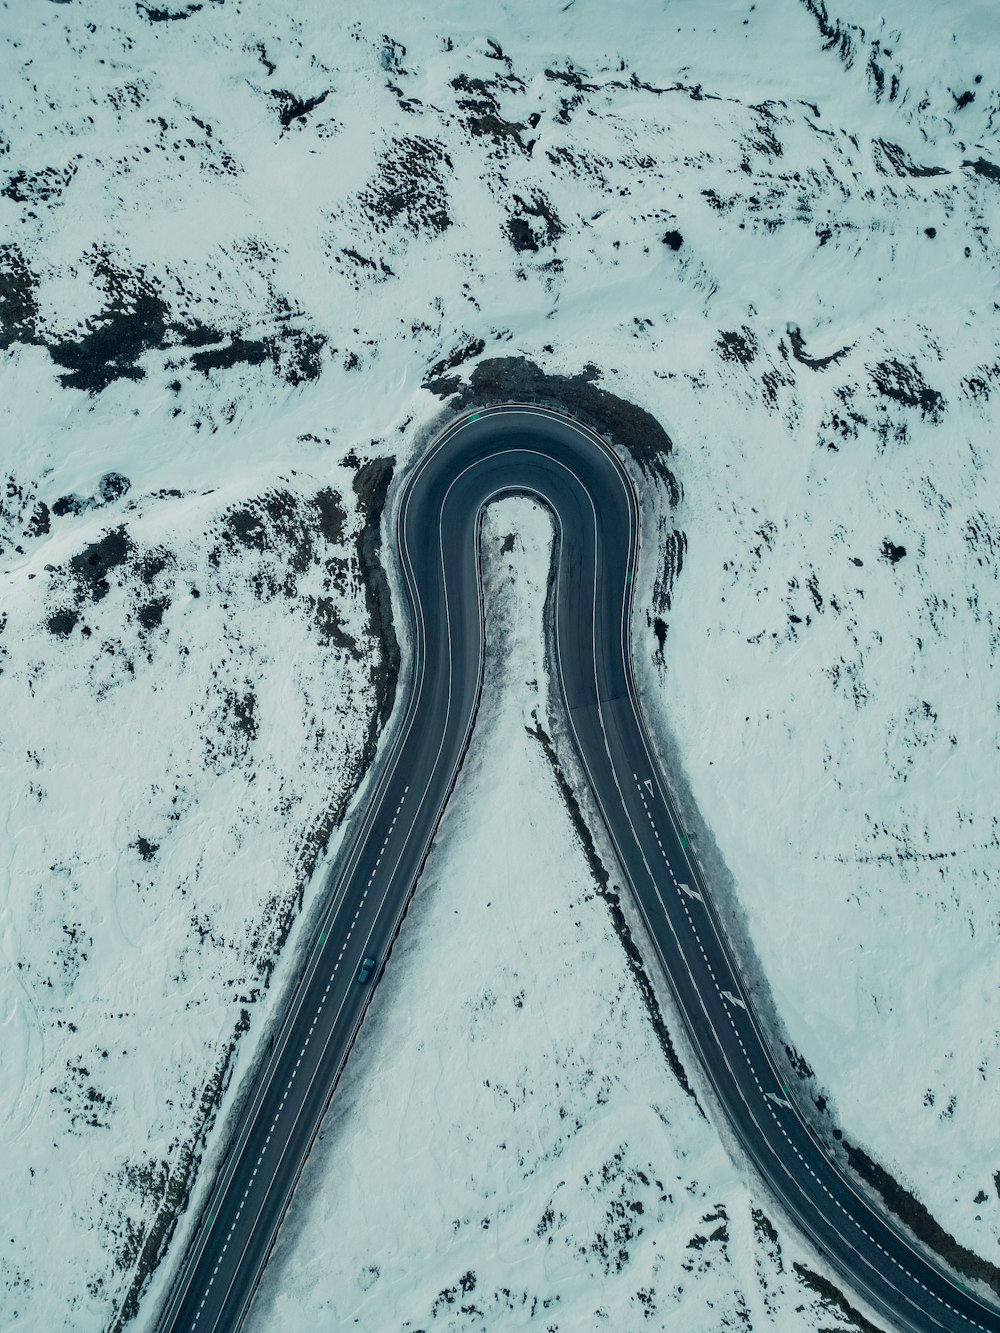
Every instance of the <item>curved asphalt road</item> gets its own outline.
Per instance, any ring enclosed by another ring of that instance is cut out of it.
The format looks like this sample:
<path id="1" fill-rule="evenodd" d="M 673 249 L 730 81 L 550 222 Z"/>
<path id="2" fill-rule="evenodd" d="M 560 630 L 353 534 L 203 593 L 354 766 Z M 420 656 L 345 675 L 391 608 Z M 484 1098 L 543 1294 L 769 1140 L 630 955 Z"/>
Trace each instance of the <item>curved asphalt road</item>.
<path id="1" fill-rule="evenodd" d="M 639 533 L 636 497 L 623 466 L 600 439 L 565 418 L 538 409 L 507 407 L 468 416 L 449 428 L 405 481 L 395 533 L 413 615 L 414 649 L 403 718 L 383 764 L 362 824 L 330 886 L 330 905 L 305 971 L 250 1098 L 158 1326 L 173 1333 L 227 1333 L 241 1324 L 314 1136 L 364 1014 L 372 988 L 354 980 L 363 957 L 374 957 L 381 968 L 427 853 L 471 731 L 482 677 L 484 631 L 478 565 L 478 528 L 484 504 L 507 492 L 533 493 L 552 509 L 558 532 L 555 642 L 559 688 L 587 777 L 703 1068 L 734 1135 L 773 1194 L 844 1280 L 899 1330 L 1000 1330 L 1000 1315 L 928 1258 L 849 1184 L 798 1114 L 764 1040 L 711 900 L 687 848 L 649 743 L 633 679 L 629 629 Z"/>

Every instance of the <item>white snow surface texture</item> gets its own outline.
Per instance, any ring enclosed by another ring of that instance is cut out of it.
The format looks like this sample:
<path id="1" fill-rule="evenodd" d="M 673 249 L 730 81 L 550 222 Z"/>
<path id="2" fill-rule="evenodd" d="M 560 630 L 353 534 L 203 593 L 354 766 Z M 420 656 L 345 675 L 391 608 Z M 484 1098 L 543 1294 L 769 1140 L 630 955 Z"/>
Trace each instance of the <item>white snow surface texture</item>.
<path id="1" fill-rule="evenodd" d="M 670 433 L 681 504 L 644 477 L 645 541 L 635 645 L 645 703 L 732 876 L 722 906 L 752 943 L 787 1042 L 812 1068 L 798 1095 L 828 1097 L 834 1122 L 913 1192 L 960 1243 L 996 1263 L 1000 1233 L 996 1144 L 1000 562 L 996 228 L 1000 194 L 998 32 L 993 5 L 795 1 L 636 4 L 380 5 L 372 16 L 314 0 L 283 8 L 257 0 L 24 3 L 0 2 L 0 718 L 0 1162 L 0 1325 L 49 1331 L 115 1328 L 129 1312 L 204 1131 L 209 1164 L 225 1117 L 210 1118 L 216 1094 L 233 1096 L 295 957 L 300 903 L 313 903 L 377 716 L 380 660 L 356 553 L 365 513 L 353 490 L 359 467 L 388 454 L 404 464 L 441 405 L 424 381 L 469 375 L 483 358 L 527 356 L 551 374 L 580 375 L 650 411 Z M 525 739 L 493 777 L 537 789 L 549 812 L 534 894 L 470 898 L 481 1004 L 436 1027 L 423 1006 L 448 1003 L 440 975 L 465 948 L 462 883 L 490 813 L 483 746 L 399 950 L 323 1149 L 330 1195 L 311 1173 L 308 1206 L 335 1220 L 339 1270 L 370 1327 L 459 1327 L 464 1273 L 484 1274 L 500 1233 L 515 1246 L 553 1210 L 521 1277 L 488 1276 L 527 1303 L 506 1315 L 496 1299 L 484 1326 L 597 1327 L 658 1327 L 687 1300 L 685 1327 L 816 1327 L 811 1299 L 754 1218 L 747 1183 L 706 1130 L 661 1059 L 535 742 Z M 567 1208 L 549 1171 L 502 1167 L 499 1145 L 542 1130 L 518 1091 L 515 1044 L 549 1109 L 565 1068 L 567 1116 L 593 1128 L 565 1142 Z M 295 1225 L 281 1244 L 283 1271 L 312 1272 L 283 1327 L 337 1327 L 322 1258 L 293 1252 Z M 600 1237 L 621 1184 L 647 1221 L 621 1268 L 567 1257 Z M 408 1098 L 441 1116 L 441 1148 L 385 1127 Z M 376 1223 L 416 1268 L 368 1281 Z M 682 1279 L 679 1248 L 722 1207 L 731 1241 L 708 1241 Z M 167 1271 L 161 1266 L 135 1324 L 147 1326 Z M 407 1059 L 405 1016 L 426 1046 Z M 469 1042 L 460 1064 L 434 1037 Z M 512 934 L 494 948 L 487 910 Z M 616 1116 L 593 1112 L 606 1085 Z"/>

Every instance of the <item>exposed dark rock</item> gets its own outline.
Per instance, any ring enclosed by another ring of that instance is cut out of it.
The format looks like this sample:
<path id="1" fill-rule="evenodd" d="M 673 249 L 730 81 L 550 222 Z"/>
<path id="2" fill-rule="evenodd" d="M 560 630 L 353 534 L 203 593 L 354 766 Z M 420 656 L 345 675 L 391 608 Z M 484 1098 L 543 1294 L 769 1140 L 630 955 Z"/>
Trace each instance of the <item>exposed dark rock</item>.
<path id="1" fill-rule="evenodd" d="M 530 152 L 530 147 L 521 140 L 521 133 L 525 128 L 524 123 L 506 121 L 490 111 L 482 115 L 471 117 L 468 122 L 470 132 L 477 137 L 489 136 L 497 140 L 511 139 L 522 151 Z"/>
<path id="2" fill-rule="evenodd" d="M 977 174 L 992 180 L 1000 181 L 1000 167 L 989 161 L 981 157 L 975 160 L 963 160 L 962 167 L 971 167 Z"/>
<path id="3" fill-rule="evenodd" d="M 560 82 L 569 86 L 580 92 L 591 92 L 599 90 L 599 84 L 587 82 L 581 73 L 571 68 L 562 72 L 546 68 L 544 72 L 546 77 L 550 80 Z"/>
<path id="4" fill-rule="evenodd" d="M 364 582 L 370 634 L 380 644 L 380 659 L 374 670 L 377 701 L 376 713 L 366 738 L 361 762 L 363 770 L 367 768 L 373 754 L 379 732 L 388 719 L 395 699 L 400 666 L 400 650 L 394 626 L 391 597 L 387 578 L 381 562 L 381 519 L 395 466 L 395 457 L 374 458 L 359 468 L 353 486 L 364 521 L 357 540 L 357 556 Z"/>
<path id="5" fill-rule="evenodd" d="M 115 472 L 108 472 L 101 477 L 98 486 L 98 496 L 101 502 L 107 504 L 119 499 L 131 489 L 131 481 L 122 474 Z"/>
<path id="6" fill-rule="evenodd" d="M 285 90 L 273 90 L 270 95 L 279 103 L 278 113 L 283 131 L 288 129 L 294 121 L 304 121 L 307 115 L 326 100 L 329 94 L 329 89 L 314 97 L 300 98 Z"/>
<path id="7" fill-rule="evenodd" d="M 453 166 L 451 158 L 439 142 L 414 135 L 397 140 L 379 162 L 377 175 L 358 197 L 358 206 L 376 232 L 384 232 L 391 226 L 400 224 L 413 234 L 439 234 L 451 226 L 445 173 L 451 173 Z"/>
<path id="8" fill-rule="evenodd" d="M 752 1208 L 752 1215 L 755 1232 L 768 1241 L 771 1246 L 779 1246 L 779 1234 L 769 1219 L 760 1209 Z"/>
<path id="9" fill-rule="evenodd" d="M 547 198 L 539 192 L 528 203 L 518 195 L 514 195 L 515 211 L 507 221 L 508 236 L 515 252 L 536 251 L 555 242 L 565 229 Z"/>
<path id="10" fill-rule="evenodd" d="M 273 76 L 276 71 L 276 66 L 268 57 L 264 43 L 258 42 L 255 48 L 259 58 L 269 77 Z"/>
<path id="11" fill-rule="evenodd" d="M 325 488 L 315 495 L 313 502 L 319 517 L 320 532 L 324 540 L 334 545 L 339 545 L 343 540 L 346 515 L 340 495 L 331 488 Z"/>
<path id="12" fill-rule="evenodd" d="M 897 360 L 888 360 L 868 369 L 879 393 L 909 408 L 919 408 L 925 418 L 935 423 L 940 422 L 946 409 L 945 401 L 941 393 L 928 386 L 914 363 L 905 364 Z"/>
<path id="13" fill-rule="evenodd" d="M 251 689 L 242 694 L 238 694 L 234 691 L 226 691 L 224 705 L 225 712 L 235 730 L 248 740 L 254 740 L 258 732 L 257 705 L 256 698 Z"/>
<path id="14" fill-rule="evenodd" d="M 144 552 L 135 562 L 134 568 L 136 574 L 147 586 L 151 586 L 160 574 L 175 563 L 175 559 L 172 553 L 163 548 L 153 548 Z"/>
<path id="15" fill-rule="evenodd" d="M 742 333 L 736 332 L 721 332 L 716 344 L 716 348 L 724 361 L 734 361 L 745 367 L 749 365 L 754 359 L 758 350 L 756 340 L 750 329 L 744 326 Z"/>
<path id="16" fill-rule="evenodd" d="M 377 279 L 384 280 L 385 277 L 394 276 L 394 271 L 382 260 L 377 261 L 361 254 L 356 249 L 348 247 L 340 252 L 350 260 L 358 269 L 370 271 Z"/>
<path id="17" fill-rule="evenodd" d="M 44 502 L 38 501 L 31 513 L 25 526 L 25 535 L 32 538 L 47 534 L 50 530 L 50 512 L 48 507 Z"/>
<path id="18" fill-rule="evenodd" d="M 665 462 L 674 446 L 661 425 L 645 410 L 596 386 L 601 373 L 596 366 L 588 365 L 577 376 L 549 375 L 528 358 L 512 357 L 482 360 L 474 367 L 469 382 L 464 383 L 456 377 L 447 377 L 428 383 L 427 388 L 442 397 L 451 399 L 449 405 L 456 414 L 469 409 L 513 401 L 532 402 L 559 407 L 570 412 L 585 424 L 627 449 L 644 473 L 664 480 L 674 504 L 680 500 L 680 488 Z"/>
<path id="19" fill-rule="evenodd" d="M 447 398 L 454 394 L 459 393 L 463 388 L 463 382 L 459 376 L 445 376 L 432 381 L 428 380 L 422 386 L 441 398 Z"/>
<path id="20" fill-rule="evenodd" d="M 683 236 L 678 230 L 668 230 L 661 239 L 663 243 L 671 250 L 676 252 L 680 249 L 683 243 Z"/>
<path id="21" fill-rule="evenodd" d="M 308 601 L 313 612 L 313 618 L 320 636 L 320 642 L 325 646 L 331 646 L 344 649 L 357 659 L 360 655 L 356 640 L 344 630 L 342 620 L 336 604 L 331 597 L 320 596 Z"/>
<path id="22" fill-rule="evenodd" d="M 141 606 L 137 613 L 137 618 L 144 629 L 150 631 L 158 627 L 161 623 L 164 615 L 170 604 L 170 599 L 166 597 L 155 598 Z"/>
<path id="23" fill-rule="evenodd" d="M 814 1078 L 814 1072 L 804 1057 L 791 1046 L 786 1044 L 785 1047 L 786 1054 L 793 1069 L 800 1079 L 808 1080 Z"/>
<path id="24" fill-rule="evenodd" d="M 660 561 L 652 592 L 652 607 L 653 615 L 650 623 L 657 641 L 657 648 L 654 660 L 663 666 L 663 657 L 668 628 L 667 616 L 672 605 L 673 589 L 682 570 L 687 547 L 686 533 L 677 529 L 668 529 L 666 517 L 661 515 L 655 541 L 660 551 Z"/>
<path id="25" fill-rule="evenodd" d="M 94 263 L 95 280 L 105 288 L 107 304 L 104 311 L 87 322 L 85 333 L 78 336 L 45 343 L 52 359 L 69 373 L 59 376 L 61 384 L 96 395 L 117 379 L 142 379 L 145 372 L 135 363 L 145 351 L 163 344 L 167 330 L 168 307 L 154 286 L 141 272 L 131 273 L 117 268 L 106 254 L 98 254 Z"/>
<path id="26" fill-rule="evenodd" d="M 170 327 L 182 345 L 192 347 L 202 347 L 223 342 L 225 337 L 220 331 L 203 323 L 201 320 L 196 319 L 187 324 L 172 323 Z"/>
<path id="27" fill-rule="evenodd" d="M 91 544 L 69 561 L 69 568 L 76 582 L 81 597 L 86 597 L 93 601 L 103 600 L 109 590 L 108 574 L 127 562 L 135 548 L 124 526 L 110 531 L 97 541 Z"/>
<path id="28" fill-rule="evenodd" d="M 880 148 L 897 176 L 927 177 L 945 174 L 949 174 L 948 169 L 941 167 L 929 167 L 914 163 L 902 147 L 892 142 L 877 138 L 873 143 Z"/>
<path id="29" fill-rule="evenodd" d="M 36 327 L 38 314 L 37 291 L 37 278 L 29 268 L 19 247 L 13 244 L 0 245 L 0 352 L 16 343 L 31 343 L 37 341 Z"/>
<path id="30" fill-rule="evenodd" d="M 907 555 L 905 546 L 894 544 L 890 539 L 885 539 L 882 545 L 881 552 L 882 558 L 886 560 L 891 564 L 896 564 Z"/>
<path id="31" fill-rule="evenodd" d="M 53 504 L 52 513 L 58 518 L 69 514 L 77 515 L 88 510 L 98 509 L 122 497 L 131 489 L 131 483 L 128 478 L 118 472 L 108 472 L 101 477 L 95 494 L 86 498 L 71 494 L 59 497 Z"/>
<path id="32" fill-rule="evenodd" d="M 136 7 L 137 13 L 151 23 L 185 20 L 203 9 L 204 5 L 196 0 L 181 9 L 170 9 L 152 6 L 138 0 Z"/>
<path id="33" fill-rule="evenodd" d="M 51 614 L 46 622 L 49 632 L 59 637 L 67 637 L 75 627 L 79 620 L 79 614 L 75 609 L 65 608 Z"/>
<path id="34" fill-rule="evenodd" d="M 191 367 L 206 375 L 217 369 L 227 369 L 239 364 L 257 366 L 270 362 L 275 373 L 280 375 L 290 384 L 295 385 L 318 378 L 322 368 L 322 350 L 326 341 L 325 336 L 304 330 L 285 328 L 276 335 L 256 340 L 245 339 L 238 334 L 233 336 L 227 345 L 199 350 L 192 354 Z"/>
<path id="35" fill-rule="evenodd" d="M 136 363 L 144 351 L 178 345 L 196 348 L 190 364 L 203 373 L 240 364 L 259 365 L 270 362 L 275 372 L 293 386 L 319 377 L 326 337 L 302 328 L 282 327 L 276 334 L 252 341 L 236 333 L 226 342 L 222 333 L 198 320 L 185 324 L 173 320 L 157 285 L 140 271 L 132 272 L 119 268 L 105 252 L 91 256 L 96 286 L 105 292 L 104 310 L 87 321 L 82 332 L 53 340 L 38 333 L 37 282 L 17 246 L 0 246 L 0 351 L 18 341 L 44 345 L 55 363 L 67 372 L 59 376 L 62 386 L 99 394 L 117 379 L 141 380 L 146 372 Z M 66 496 L 64 508 L 54 507 L 55 514 L 74 512 L 117 498 L 129 488 L 128 478 L 108 473 L 90 501 Z M 182 386 L 177 379 L 169 386 L 178 393 Z M 111 495 L 115 486 L 125 487 Z"/>
<path id="36" fill-rule="evenodd" d="M 60 197 L 76 174 L 78 169 L 77 162 L 73 161 L 64 168 L 47 167 L 32 173 L 21 171 L 16 172 L 0 192 L 0 196 L 7 197 L 14 203 L 33 204 L 47 204 Z"/>
<path id="37" fill-rule="evenodd" d="M 403 62 L 406 54 L 406 46 L 385 34 L 382 36 L 382 47 L 380 55 L 380 63 L 383 70 L 399 74 L 405 73 Z"/>
<path id="38" fill-rule="evenodd" d="M 787 328 L 793 356 L 795 360 L 815 370 L 821 370 L 843 358 L 851 349 L 852 345 L 846 346 L 824 357 L 813 358 L 807 355 L 805 351 L 805 341 L 798 326 L 790 323 Z"/>
<path id="39" fill-rule="evenodd" d="M 426 382 L 438 380 L 446 371 L 454 369 L 465 362 L 478 356 L 483 352 L 486 343 L 481 339 L 473 339 L 459 347 L 446 358 L 436 363 L 428 372 Z"/>
<path id="40" fill-rule="evenodd" d="M 878 41 L 869 40 L 858 23 L 845 23 L 839 19 L 831 20 L 824 0 L 800 0 L 813 17 L 823 39 L 824 50 L 836 52 L 846 69 L 850 69 L 867 46 L 868 58 L 865 62 L 865 74 L 878 102 L 888 93 L 888 101 L 895 101 L 900 92 L 900 82 L 898 73 L 887 73 L 887 62 L 892 56 L 892 52 Z"/>
<path id="41" fill-rule="evenodd" d="M 529 251 L 538 251 L 538 244 L 527 221 L 523 218 L 513 217 L 508 222 L 508 232 L 513 249 L 518 252 Z"/>
<path id="42" fill-rule="evenodd" d="M 775 133 L 773 126 L 778 118 L 772 102 L 765 102 L 750 107 L 754 114 L 753 134 L 748 143 L 749 148 L 754 152 L 768 158 L 777 158 L 783 156 L 783 148 Z"/>
<path id="43" fill-rule="evenodd" d="M 247 340 L 235 334 L 227 346 L 198 351 L 191 356 L 191 364 L 194 369 L 206 375 L 214 370 L 230 368 L 238 364 L 259 365 L 269 360 L 275 360 L 274 339 Z"/>
<path id="44" fill-rule="evenodd" d="M 315 520 L 310 522 L 297 497 L 285 490 L 274 490 L 231 509 L 220 522 L 219 544 L 209 551 L 209 562 L 219 566 L 223 550 L 233 554 L 241 549 L 265 552 L 281 552 L 284 556 L 283 568 L 263 566 L 252 576 L 251 585 L 256 596 L 266 602 L 280 595 L 290 597 L 296 593 L 299 576 L 315 562 Z"/>
<path id="45" fill-rule="evenodd" d="M 991 395 L 992 389 L 1000 380 L 1000 361 L 991 365 L 981 365 L 977 367 L 974 373 L 962 381 L 963 389 L 969 398 L 974 399 L 988 400 Z"/>
<path id="46" fill-rule="evenodd" d="M 288 384 L 295 386 L 318 379 L 322 369 L 322 352 L 326 342 L 325 336 L 302 329 L 282 330 L 277 341 L 278 356 L 274 368 Z"/>

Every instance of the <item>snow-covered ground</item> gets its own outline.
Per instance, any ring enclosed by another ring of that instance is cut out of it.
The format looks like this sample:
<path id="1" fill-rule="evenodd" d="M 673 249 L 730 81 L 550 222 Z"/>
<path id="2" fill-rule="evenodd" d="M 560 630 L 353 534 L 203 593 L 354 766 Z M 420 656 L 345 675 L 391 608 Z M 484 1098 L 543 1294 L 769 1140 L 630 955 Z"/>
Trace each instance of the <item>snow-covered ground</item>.
<path id="1" fill-rule="evenodd" d="M 494 504 L 484 530 L 489 648 L 486 688 L 473 743 L 397 948 L 371 1008 L 365 1037 L 315 1149 L 247 1325 L 251 1333 L 277 1329 L 444 1330 L 545 1328 L 554 1330 L 749 1327 L 803 1333 L 846 1326 L 794 1269 L 816 1262 L 776 1229 L 691 1096 L 670 1073 L 536 730 L 548 713 L 541 629 L 552 525 L 543 510 L 523 498 Z"/>
<path id="2" fill-rule="evenodd" d="M 580 375 L 647 408 L 670 432 L 683 501 L 674 513 L 651 475 L 639 656 L 646 702 L 681 788 L 705 822 L 699 845 L 734 926 L 751 942 L 787 1041 L 815 1073 L 801 1096 L 827 1098 L 835 1124 L 906 1184 L 961 1243 L 996 1263 L 1000 1228 L 995 1141 L 997 932 L 1000 573 L 996 231 L 1000 194 L 997 28 L 989 3 L 875 5 L 863 1 L 622 5 L 495 5 L 488 18 L 452 0 L 427 15 L 387 0 L 374 20 L 313 4 L 92 2 L 1 8 L 0 231 L 0 770 L 3 774 L 1 1134 L 11 1186 L 1 1200 L 0 1315 L 26 1329 L 110 1327 L 157 1240 L 237 1027 L 239 1070 L 267 1022 L 269 945 L 316 894 L 310 860 L 349 796 L 377 701 L 368 603 L 357 566 L 357 465 L 383 455 L 406 461 L 446 390 L 488 357 L 528 356 L 551 374 Z"/>
<path id="3" fill-rule="evenodd" d="M 298 908 L 301 886 L 319 853 L 318 836 L 353 790 L 376 697 L 370 677 L 367 616 L 357 571 L 337 554 L 359 523 L 349 477 L 336 493 L 329 470 L 262 493 L 243 489 L 101 505 L 12 565 L 5 590 L 0 785 L 11 798 L 3 808 L 5 894 L 2 905 L 2 1124 L 5 1185 L 0 1210 L 6 1225 L 4 1320 L 58 1328 L 64 1301 L 68 1328 L 99 1327 L 106 1321 L 109 1300 L 138 1269 L 148 1227 L 167 1224 L 187 1181 L 191 1147 L 228 1075 L 233 1038 L 246 1027 Z M 47 1275 L 43 1238 L 61 1213 L 71 1243 L 61 1250 L 58 1274 Z"/>

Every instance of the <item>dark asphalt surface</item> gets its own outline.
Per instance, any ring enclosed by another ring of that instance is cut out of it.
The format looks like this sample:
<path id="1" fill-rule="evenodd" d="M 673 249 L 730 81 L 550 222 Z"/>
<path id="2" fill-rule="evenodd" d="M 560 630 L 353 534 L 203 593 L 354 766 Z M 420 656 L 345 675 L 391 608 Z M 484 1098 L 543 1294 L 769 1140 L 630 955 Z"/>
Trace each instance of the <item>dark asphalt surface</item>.
<path id="1" fill-rule="evenodd" d="M 639 535 L 636 501 L 626 472 L 603 443 L 580 427 L 540 409 L 510 407 L 465 417 L 446 432 L 405 480 L 395 534 L 414 615 L 413 659 L 403 717 L 378 773 L 363 821 L 329 886 L 330 904 L 307 965 L 239 1125 L 157 1328 L 174 1333 L 221 1333 L 239 1328 L 373 989 L 354 980 L 365 955 L 377 959 L 377 981 L 456 775 L 474 718 L 482 674 L 483 627 L 478 570 L 478 528 L 483 505 L 506 492 L 535 493 L 556 515 L 558 572 L 555 602 L 558 686 L 589 782 L 688 1031 L 729 1128 L 757 1172 L 851 1291 L 866 1299 L 894 1329 L 1000 1331 L 1000 1314 L 924 1255 L 845 1178 L 798 1113 L 764 1040 L 705 885 L 688 851 L 647 738 L 630 662 L 629 621 Z"/>

